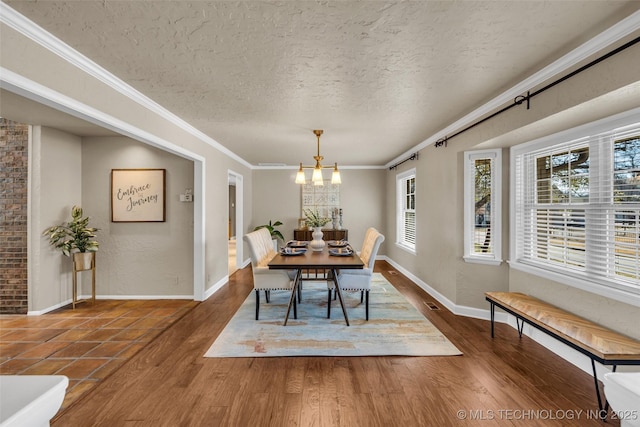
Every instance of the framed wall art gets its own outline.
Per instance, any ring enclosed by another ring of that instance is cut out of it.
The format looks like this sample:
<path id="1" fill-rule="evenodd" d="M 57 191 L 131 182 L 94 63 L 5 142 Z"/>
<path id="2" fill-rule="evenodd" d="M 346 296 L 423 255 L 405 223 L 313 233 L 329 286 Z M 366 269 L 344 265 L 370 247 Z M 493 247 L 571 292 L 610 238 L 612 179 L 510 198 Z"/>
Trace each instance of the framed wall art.
<path id="1" fill-rule="evenodd" d="M 111 222 L 165 222 L 165 189 L 166 169 L 112 169 L 111 174 Z"/>
<path id="2" fill-rule="evenodd" d="M 317 210 L 321 216 L 330 218 L 332 210 L 340 207 L 340 186 L 337 184 L 331 184 L 330 180 L 325 180 L 323 186 L 316 186 L 312 183 L 308 183 L 301 186 L 302 196 L 302 210 L 301 211 L 303 217 L 305 209 Z"/>

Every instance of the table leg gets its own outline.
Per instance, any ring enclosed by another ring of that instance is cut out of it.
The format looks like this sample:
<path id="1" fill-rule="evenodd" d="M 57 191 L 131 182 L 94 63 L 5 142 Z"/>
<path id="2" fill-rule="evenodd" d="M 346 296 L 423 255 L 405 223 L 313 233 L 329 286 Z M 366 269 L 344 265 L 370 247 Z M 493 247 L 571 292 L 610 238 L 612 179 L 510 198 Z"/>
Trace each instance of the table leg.
<path id="1" fill-rule="evenodd" d="M 289 302 L 283 326 L 286 326 L 290 312 L 292 304 L 296 295 L 297 288 L 299 284 L 300 278 L 302 273 L 301 269 L 298 269 L 295 277 Z"/>
<path id="2" fill-rule="evenodd" d="M 338 285 L 337 273 L 336 269 L 332 269 L 331 273 L 334 284 L 342 309 L 345 319 L 347 326 L 350 326 L 348 317 L 345 305 L 344 304 L 343 298 L 339 284 Z"/>

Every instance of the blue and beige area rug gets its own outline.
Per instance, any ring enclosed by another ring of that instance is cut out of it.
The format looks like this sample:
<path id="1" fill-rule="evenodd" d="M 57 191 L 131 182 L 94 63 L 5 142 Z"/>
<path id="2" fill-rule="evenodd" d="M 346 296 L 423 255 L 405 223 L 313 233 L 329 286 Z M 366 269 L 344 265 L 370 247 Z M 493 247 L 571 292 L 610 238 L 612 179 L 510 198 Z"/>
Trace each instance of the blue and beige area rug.
<path id="1" fill-rule="evenodd" d="M 420 313 L 379 273 L 374 273 L 370 295 L 370 321 L 365 321 L 365 304 L 360 302 L 360 292 L 343 292 L 351 327 L 347 326 L 338 300 L 332 300 L 331 319 L 327 319 L 327 291 L 326 282 L 303 282 L 302 302 L 298 304 L 298 319 L 293 319 L 293 307 L 287 325 L 283 327 L 290 291 L 272 291 L 270 303 L 266 303 L 261 292 L 260 319 L 255 321 L 255 292 L 251 293 L 203 357 L 271 357 L 294 356 L 370 356 L 393 355 L 422 356 L 445 356 L 462 354 L 443 334 Z"/>

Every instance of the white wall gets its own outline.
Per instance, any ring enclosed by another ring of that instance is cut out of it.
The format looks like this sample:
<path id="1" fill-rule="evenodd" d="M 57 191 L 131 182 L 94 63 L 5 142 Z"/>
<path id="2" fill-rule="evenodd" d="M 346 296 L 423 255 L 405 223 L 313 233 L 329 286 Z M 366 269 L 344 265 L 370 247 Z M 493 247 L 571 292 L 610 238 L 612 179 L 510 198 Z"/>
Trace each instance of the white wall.
<path id="1" fill-rule="evenodd" d="M 32 126 L 30 149 L 31 175 L 29 186 L 30 204 L 29 232 L 31 249 L 29 264 L 29 311 L 33 313 L 50 310 L 70 301 L 72 289 L 72 264 L 70 259 L 51 247 L 42 233 L 47 227 L 70 221 L 70 212 L 73 205 L 83 206 L 84 215 L 91 217 L 91 225 L 102 229 L 98 234 L 100 247 L 97 257 L 96 285 L 98 297 L 193 297 L 193 203 L 180 203 L 177 196 L 187 188 L 193 188 L 193 162 L 127 138 L 90 138 L 83 140 L 76 136 L 46 127 Z M 166 204 L 166 223 L 110 223 L 110 173 L 112 168 L 163 168 L 167 170 Z M 80 273 L 80 295 L 88 295 L 90 291 L 90 279 L 86 273 Z"/>
<path id="2" fill-rule="evenodd" d="M 101 229 L 98 235 L 100 247 L 97 257 L 97 296 L 121 297 L 134 296 L 193 297 L 193 203 L 179 202 L 179 195 L 188 188 L 193 189 L 194 170 L 193 162 L 125 137 L 84 138 L 82 146 L 82 158 L 83 206 L 86 215 L 91 216 L 93 225 Z M 166 170 L 166 184 L 165 193 L 166 209 L 165 222 L 135 223 L 123 223 L 111 222 L 110 182 L 112 169 L 139 169 L 157 168 Z"/>
<path id="3" fill-rule="evenodd" d="M 375 227 L 384 234 L 386 193 L 384 185 L 385 169 L 347 169 L 341 168 L 342 183 L 340 187 L 340 206 L 343 210 L 343 228 L 347 229 L 349 240 L 355 249 L 359 250 L 364 239 L 365 230 L 369 227 Z M 302 217 L 301 185 L 294 183 L 297 170 L 259 170 L 254 171 L 253 221 L 250 225 L 250 229 L 263 224 L 267 224 L 271 220 L 279 220 L 284 223 L 279 229 L 286 240 L 293 239 L 293 230 L 298 226 L 298 219 Z M 384 242 L 380 249 L 378 254 L 384 254 Z M 330 228 L 331 223 L 325 227 Z"/>
<path id="4" fill-rule="evenodd" d="M 81 138 L 57 130 L 33 125 L 30 137 L 30 148 L 29 217 L 28 221 L 30 250 L 28 267 L 29 271 L 28 286 L 29 312 L 38 312 L 71 300 L 72 292 L 72 263 L 71 259 L 49 245 L 47 238 L 42 235 L 43 231 L 51 226 L 61 224 L 71 219 L 71 207 L 82 204 L 82 177 L 81 173 L 82 155 Z"/>

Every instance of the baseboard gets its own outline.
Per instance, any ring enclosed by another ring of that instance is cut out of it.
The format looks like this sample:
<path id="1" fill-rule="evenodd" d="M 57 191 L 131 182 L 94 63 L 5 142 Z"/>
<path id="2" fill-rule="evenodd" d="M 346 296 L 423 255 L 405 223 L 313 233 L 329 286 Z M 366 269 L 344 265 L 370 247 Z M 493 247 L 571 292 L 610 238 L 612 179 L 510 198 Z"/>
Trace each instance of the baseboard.
<path id="1" fill-rule="evenodd" d="M 96 295 L 96 300 L 164 300 L 177 299 L 175 300 L 184 299 L 193 300 L 195 296 L 191 295 Z M 88 295 L 89 296 L 82 296 L 79 298 L 89 298 L 92 296 Z"/>
<path id="2" fill-rule="evenodd" d="M 72 303 L 72 299 L 68 299 L 68 300 L 47 308 L 40 310 L 28 311 L 27 314 L 28 316 L 32 316 L 42 315 L 52 311 L 63 307 Z"/>
<path id="3" fill-rule="evenodd" d="M 204 294 L 203 301 L 206 300 L 214 294 L 226 284 L 227 284 L 229 280 L 229 276 L 227 275 L 221 279 L 217 282 L 213 284 L 210 288 L 206 289 Z"/>
<path id="4" fill-rule="evenodd" d="M 432 296 L 441 304 L 454 314 L 458 315 L 486 320 L 490 320 L 490 310 L 486 309 L 481 309 L 473 307 L 458 305 L 455 304 L 439 292 L 392 260 L 385 256 L 375 258 L 385 260 L 404 275 L 410 279 L 426 292 Z M 503 323 L 507 323 L 507 317 L 506 313 L 496 313 L 496 321 Z"/>
<path id="5" fill-rule="evenodd" d="M 593 375 L 590 358 L 577 351 L 556 339 L 546 334 L 527 324 L 526 323 L 522 333 L 532 339 L 552 352 L 590 375 Z M 490 321 L 490 309 L 481 309 L 472 307 L 456 305 L 447 298 L 414 275 L 392 260 L 385 256 L 375 258 L 381 259 L 386 261 L 403 274 L 432 296 L 450 311 L 457 315 L 481 319 Z M 495 312 L 495 321 L 499 323 L 505 323 L 517 330 L 517 323 L 514 316 L 508 314 L 500 311 Z M 618 372 L 640 372 L 640 366 L 622 366 L 618 367 Z M 610 368 L 596 362 L 596 369 L 599 379 L 605 372 L 611 372 Z"/>
<path id="6" fill-rule="evenodd" d="M 182 299 L 192 300 L 194 299 L 193 295 L 96 295 L 96 300 L 159 300 Z M 32 316 L 42 315 L 66 306 L 72 304 L 72 299 L 67 300 L 52 306 L 51 306 L 41 310 L 28 311 L 27 315 Z M 77 300 L 89 300 L 92 295 L 80 295 Z"/>
<path id="7" fill-rule="evenodd" d="M 96 299 L 101 300 L 150 300 L 173 299 L 181 299 L 194 300 L 194 295 L 96 295 Z M 44 314 L 71 304 L 73 300 L 69 299 L 53 306 L 40 310 L 28 311 L 27 315 L 31 316 L 35 316 Z M 221 279 L 209 288 L 205 290 L 204 300 L 208 299 L 211 296 L 227 283 L 228 283 L 229 278 L 228 274 Z M 87 299 L 91 298 L 91 295 L 81 295 L 78 299 Z M 250 263 L 250 259 L 245 262 L 243 268 Z"/>

